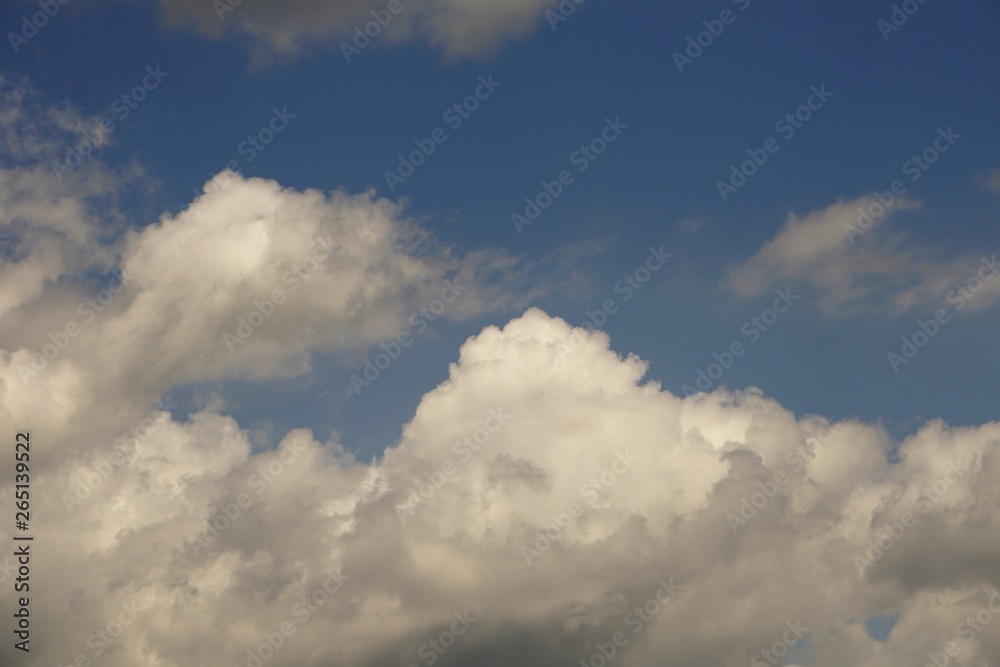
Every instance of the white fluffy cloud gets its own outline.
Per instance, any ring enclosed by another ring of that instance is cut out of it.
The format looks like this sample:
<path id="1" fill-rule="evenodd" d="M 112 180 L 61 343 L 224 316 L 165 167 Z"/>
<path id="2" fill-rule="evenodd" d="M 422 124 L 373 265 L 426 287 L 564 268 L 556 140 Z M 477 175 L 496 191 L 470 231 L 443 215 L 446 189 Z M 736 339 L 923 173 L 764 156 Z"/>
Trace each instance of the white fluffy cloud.
<path id="1" fill-rule="evenodd" d="M 401 10 L 396 14 L 387 14 L 388 0 L 340 0 L 333 2 L 320 0 L 248 0 L 240 4 L 225 0 L 213 3 L 199 0 L 158 0 L 165 22 L 175 26 L 192 26 L 204 34 L 217 37 L 232 29 L 250 37 L 261 47 L 257 55 L 294 56 L 309 46 L 324 45 L 338 49 L 340 41 L 353 37 L 354 28 L 373 20 L 372 11 L 392 19 L 376 38 L 387 43 L 416 39 L 425 40 L 451 57 L 478 56 L 490 53 L 506 40 L 525 36 L 535 30 L 545 9 L 556 5 L 559 0 L 505 0 L 501 2 L 486 2 L 482 0 L 399 0 Z"/>
<path id="2" fill-rule="evenodd" d="M 438 665 L 580 664 L 621 630 L 627 640 L 617 664 L 744 665 L 765 648 L 788 649 L 801 666 L 846 662 L 863 667 L 920 664 L 955 640 L 968 664 L 1000 661 L 996 632 L 959 626 L 988 605 L 997 585 L 1000 423 L 956 429 L 935 421 L 899 444 L 876 425 L 796 416 L 756 390 L 700 394 L 681 399 L 644 380 L 645 362 L 615 354 L 605 333 L 583 331 L 533 308 L 502 328 L 488 327 L 464 344 L 447 383 L 427 392 L 396 445 L 371 464 L 356 461 L 338 441 L 318 442 L 309 431 L 290 431 L 275 450 L 252 454 L 248 436 L 231 417 L 204 410 L 181 424 L 161 412 L 128 437 L 78 456 L 51 459 L 36 472 L 37 549 L 32 574 L 46 585 L 33 599 L 35 623 L 59 633 L 37 632 L 33 649 L 43 661 L 66 665 L 81 653 L 105 666 L 242 664 L 287 622 L 294 632 L 265 664 L 276 666 L 426 664 L 434 654 Z M 869 638 L 860 621 L 889 612 L 902 615 L 885 644 Z M 109 647 L 100 635 L 134 601 L 142 610 Z M 67 438 L 52 440 L 34 433 L 36 451 L 73 449 Z M 437 652 L 428 641 L 469 627 L 446 651 Z M 35 424 L 38 411 L 25 410 L 15 423 Z M 6 479 L 0 501 L 12 503 L 12 480 Z M 899 463 L 887 463 L 887 453 L 898 444 Z M 785 622 L 808 634 L 800 643 Z M 89 475 L 95 491 L 77 491 Z M 881 538 L 885 553 L 869 551 Z M 93 465 L 108 474 L 99 484 Z M 302 600 L 315 593 L 312 610 Z"/>
<path id="3" fill-rule="evenodd" d="M 222 172 L 206 184 L 204 194 L 176 215 L 164 215 L 154 224 L 137 227 L 116 209 L 115 201 L 142 174 L 137 170 L 110 170 L 97 155 L 89 155 L 74 170 L 56 170 L 71 148 L 87 145 L 81 132 L 95 124 L 69 108 L 47 106 L 27 82 L 0 81 L 5 106 L 0 122 L 20 141 L 0 155 L 0 356 L 0 418 L 5 424 L 32 414 L 47 439 L 70 442 L 70 450 L 50 450 L 42 456 L 78 456 L 129 429 L 167 390 L 184 384 L 240 378 L 260 380 L 301 375 L 309 369 L 315 355 L 335 351 L 353 354 L 412 329 L 413 314 L 428 307 L 444 319 L 457 320 L 516 305 L 537 291 L 524 276 L 534 268 L 502 252 L 486 249 L 462 254 L 438 242 L 407 219 L 400 205 L 372 195 L 289 190 L 271 181 Z"/>
<path id="4" fill-rule="evenodd" d="M 946 256 L 894 229 L 889 222 L 901 212 L 918 208 L 920 204 L 910 199 L 895 197 L 886 206 L 873 195 L 851 201 L 841 201 L 801 217 L 790 213 L 781 229 L 755 255 L 731 268 L 726 285 L 742 297 L 760 295 L 787 281 L 807 284 L 816 291 L 822 309 L 828 314 L 844 314 L 861 311 L 879 311 L 897 314 L 919 307 L 930 310 L 945 307 L 968 312 L 991 307 L 1000 297 L 1000 278 L 995 248 L 959 256 Z"/>
<path id="5" fill-rule="evenodd" d="M 111 170 L 95 159 L 83 160 L 77 169 L 56 172 L 55 166 L 66 160 L 67 151 L 83 138 L 83 132 L 94 127 L 99 119 L 83 117 L 71 106 L 47 104 L 27 80 L 13 78 L 0 74 L 0 209 L 0 257 L 5 260 L 0 268 L 0 318 L 9 317 L 16 308 L 40 295 L 46 286 L 65 276 L 110 266 L 114 258 L 102 244 L 102 236 L 120 228 L 120 216 L 114 205 L 114 195 L 140 175 L 137 170 Z M 97 146 L 88 143 L 94 151 L 106 145 L 109 135 L 100 133 Z"/>
<path id="6" fill-rule="evenodd" d="M 91 433 L 89 423 L 111 419 L 111 429 L 123 430 L 171 387 L 198 382 L 240 378 L 263 380 L 305 374 L 315 353 L 361 350 L 410 330 L 414 312 L 444 304 L 444 319 L 463 319 L 515 303 L 518 277 L 524 268 L 518 260 L 494 251 L 478 251 L 462 257 L 434 241 L 404 218 L 399 205 L 372 196 L 283 189 L 275 182 L 223 172 L 207 184 L 205 194 L 176 216 L 165 215 L 155 224 L 129 232 L 108 245 L 93 244 L 106 255 L 117 257 L 122 271 L 93 280 L 35 281 L 0 324 L 0 343 L 6 351 L 0 361 L 0 376 L 9 397 L 0 414 L 10 415 L 50 397 L 46 426 L 58 434 Z M 7 282 L 17 287 L 17 278 L 47 255 L 48 246 L 22 234 L 23 257 L 5 266 Z M 64 274 L 71 262 L 65 261 L 58 268 Z"/>
<path id="7" fill-rule="evenodd" d="M 0 169 L 5 266 L 0 273 L 0 423 L 32 435 L 32 656 L 47 664 L 164 667 L 213 664 L 307 666 L 575 664 L 615 645 L 617 665 L 747 665 L 768 649 L 787 653 L 788 664 L 919 665 L 954 641 L 966 663 L 1000 661 L 991 605 L 997 610 L 999 423 L 957 428 L 933 421 L 900 443 L 876 425 L 795 415 L 755 389 L 677 397 L 645 380 L 646 362 L 614 352 L 606 334 L 577 329 L 536 309 L 467 340 L 443 385 L 428 389 L 397 441 L 375 462 L 358 461 L 345 442 L 292 429 L 273 447 L 258 452 L 250 432 L 215 405 L 183 418 L 148 406 L 178 386 L 228 378 L 265 380 L 307 373 L 317 352 L 367 347 L 405 330 L 409 314 L 441 295 L 445 279 L 468 287 L 444 314 L 454 319 L 519 307 L 525 266 L 516 258 L 486 250 L 462 254 L 438 244 L 407 220 L 398 204 L 366 194 L 289 190 L 272 181 L 221 173 L 186 210 L 130 231 L 111 203 L 122 181 L 94 158 L 60 181 L 51 167 L 85 120 L 68 111 L 32 114 L 29 88 L 5 87 L 8 106 L 0 123 L 22 129 L 31 149 L 7 151 Z M 748 290 L 826 264 L 841 254 L 828 227 L 847 215 L 837 209 L 796 220 L 743 269 Z M 863 620 L 898 613 L 899 623 L 885 643 L 869 638 Z M 855 298 L 858 288 L 832 267 L 819 286 Z M 13 506 L 16 480 L 8 465 L 0 475 L 0 505 Z M 0 584 L 10 586 L 14 556 L 0 556 Z M 7 641 L 0 648 L 3 665 L 21 657 Z M 55 351 L 39 368 L 37 352 Z"/>

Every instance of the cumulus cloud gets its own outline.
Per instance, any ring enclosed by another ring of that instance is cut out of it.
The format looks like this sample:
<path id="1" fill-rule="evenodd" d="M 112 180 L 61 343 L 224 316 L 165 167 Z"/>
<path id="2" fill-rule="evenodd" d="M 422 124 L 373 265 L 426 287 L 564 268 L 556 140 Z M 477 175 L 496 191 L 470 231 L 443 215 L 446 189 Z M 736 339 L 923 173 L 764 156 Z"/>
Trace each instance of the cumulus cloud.
<path id="1" fill-rule="evenodd" d="M 8 317 L 15 308 L 40 295 L 45 287 L 65 276 L 93 269 L 109 268 L 115 259 L 102 244 L 106 236 L 122 228 L 122 217 L 115 204 L 117 195 L 142 176 L 141 171 L 133 168 L 110 169 L 97 160 L 81 160 L 76 169 L 61 169 L 70 151 L 84 144 L 90 151 L 97 151 L 111 141 L 107 133 L 93 133 L 96 144 L 87 139 L 87 132 L 96 126 L 100 119 L 82 116 L 70 105 L 50 103 L 26 80 L 0 74 L 0 218 L 0 256 L 6 260 L 0 269 L 0 318 Z"/>
<path id="2" fill-rule="evenodd" d="M 144 226 L 123 219 L 113 204 L 124 179 L 94 158 L 61 179 L 51 167 L 87 121 L 67 109 L 49 115 L 25 85 L 6 84 L 3 123 L 24 135 L 28 148 L 10 150 L 0 165 L 0 231 L 9 235 L 0 280 L 0 423 L 31 433 L 33 533 L 31 607 L 35 658 L 48 664 L 162 667 L 212 664 L 306 666 L 573 664 L 613 650 L 618 665 L 744 665 L 780 651 L 789 665 L 849 663 L 862 667 L 919 664 L 954 641 L 966 661 L 1000 662 L 1000 646 L 992 627 L 997 598 L 999 423 L 957 428 L 935 421 L 897 443 L 879 425 L 796 415 L 755 389 L 676 397 L 647 379 L 645 361 L 614 350 L 606 333 L 576 328 L 535 308 L 466 340 L 444 384 L 429 388 L 397 439 L 376 461 L 359 461 L 341 439 L 295 428 L 266 448 L 217 401 L 184 418 L 153 402 L 190 383 L 237 378 L 261 381 L 309 373 L 315 353 L 363 348 L 405 330 L 409 315 L 453 285 L 467 286 L 444 314 L 455 320 L 522 306 L 531 266 L 489 249 L 463 253 L 435 241 L 411 222 L 398 204 L 367 193 L 301 191 L 223 171 L 189 207 Z M 842 253 L 828 227 L 848 214 L 828 211 L 789 221 L 780 236 L 742 269 L 749 293 L 770 281 L 800 278 L 809 266 L 829 264 Z M 863 238 L 877 277 L 889 275 L 880 262 L 911 260 L 905 246 L 870 229 Z M 819 287 L 857 299 L 868 294 L 832 269 Z M 899 616 L 886 642 L 870 638 L 863 621 L 877 615 Z M 15 474 L 5 465 L 0 473 L 0 504 L 15 503 Z M 15 557 L 0 555 L 0 584 L 10 585 Z M 0 662 L 13 663 L 16 649 L 4 642 Z"/>
<path id="3" fill-rule="evenodd" d="M 735 293 L 745 297 L 760 295 L 787 281 L 808 285 L 815 290 L 822 308 L 828 315 L 841 315 L 865 311 L 898 314 L 917 308 L 932 309 L 946 307 L 967 312 L 991 307 L 1000 297 L 1000 280 L 994 280 L 1000 270 L 994 251 L 947 256 L 893 228 L 890 223 L 899 213 L 920 208 L 919 202 L 886 193 L 862 197 L 852 201 L 842 200 L 801 217 L 791 212 L 781 229 L 750 258 L 730 268 L 725 285 Z"/>
<path id="4" fill-rule="evenodd" d="M 376 38 L 390 44 L 412 40 L 423 40 L 440 49 L 449 57 L 481 56 L 493 52 L 506 40 L 526 36 L 535 30 L 544 11 L 556 5 L 558 0 L 509 0 L 493 3 L 476 0 L 400 0 L 401 12 L 388 15 L 386 0 L 341 0 L 334 2 L 318 0 L 248 0 L 238 5 L 234 2 L 202 2 L 198 0 L 158 0 L 164 22 L 173 26 L 192 26 L 204 35 L 217 38 L 231 31 L 250 37 L 258 46 L 258 57 L 265 58 L 271 55 L 286 57 L 297 55 L 308 47 L 322 45 L 338 49 L 342 40 L 353 38 L 354 29 L 373 20 L 373 11 L 384 17 L 385 26 Z"/>
<path id="5" fill-rule="evenodd" d="M 1000 544 L 997 518 L 1000 423 L 958 428 L 934 421 L 899 443 L 877 425 L 796 415 L 755 389 L 677 397 L 644 379 L 646 362 L 614 352 L 606 334 L 579 329 L 534 308 L 502 327 L 488 327 L 463 345 L 446 383 L 427 392 L 395 444 L 377 461 L 361 463 L 336 439 L 322 441 L 306 430 L 290 431 L 273 450 L 253 453 L 247 433 L 231 417 L 206 410 L 180 422 L 160 411 L 128 436 L 81 455 L 50 460 L 36 475 L 38 538 L 34 573 L 47 583 L 33 603 L 35 622 L 61 631 L 36 635 L 38 658 L 66 665 L 82 654 L 105 665 L 251 664 L 255 653 L 275 667 L 317 665 L 437 664 L 580 664 L 622 632 L 617 664 L 745 665 L 764 650 L 787 653 L 789 664 L 818 665 L 844 662 L 863 667 L 920 664 L 955 640 L 968 663 L 1000 661 L 995 632 L 958 627 L 994 600 Z M 900 621 L 884 643 L 867 636 L 862 620 L 897 613 Z M 68 439 L 33 436 L 36 448 L 73 450 Z M 12 503 L 13 483 L 6 479 L 0 501 Z M 25 410 L 15 423 L 33 424 L 38 411 Z"/>
<path id="6" fill-rule="evenodd" d="M 0 152 L 0 316 L 0 416 L 6 424 L 23 414 L 44 415 L 44 433 L 55 440 L 72 435 L 72 450 L 61 455 L 78 455 L 128 430 L 172 387 L 229 379 L 264 380 L 305 374 L 318 353 L 354 354 L 411 329 L 414 314 L 431 309 L 428 319 L 460 320 L 524 304 L 542 291 L 531 274 L 544 268 L 490 248 L 461 252 L 437 241 L 407 217 L 401 205 L 368 193 L 296 191 L 265 179 L 250 179 L 226 170 L 208 181 L 202 194 L 176 214 L 164 214 L 154 223 L 130 220 L 115 204 L 134 182 L 150 185 L 139 169 L 109 169 L 88 137 L 98 120 L 81 116 L 72 107 L 47 104 L 28 82 L 0 79 L 5 108 L 0 121 L 13 148 Z M 87 157 L 64 171 L 66 155 L 81 154 L 86 146 Z"/>
<path id="7" fill-rule="evenodd" d="M 20 303 L 0 324 L 0 340 L 7 351 L 0 363 L 0 377 L 14 405 L 26 406 L 49 397 L 54 403 L 46 424 L 56 432 L 92 433 L 93 412 L 110 415 L 119 431 L 171 387 L 200 382 L 240 378 L 257 381 L 300 375 L 308 371 L 315 353 L 359 351 L 411 329 L 411 315 L 444 299 L 442 318 L 456 320 L 507 307 L 532 290 L 518 291 L 526 269 L 518 259 L 488 249 L 462 255 L 440 244 L 406 219 L 399 205 L 367 193 L 355 195 L 284 189 L 275 182 L 222 172 L 206 185 L 205 193 L 178 215 L 165 215 L 155 224 L 131 230 L 100 250 L 117 259 L 119 268 L 90 280 L 66 280 L 24 293 Z M 26 255 L 6 267 L 9 276 L 17 276 L 46 254 L 47 245 L 25 243 Z"/>

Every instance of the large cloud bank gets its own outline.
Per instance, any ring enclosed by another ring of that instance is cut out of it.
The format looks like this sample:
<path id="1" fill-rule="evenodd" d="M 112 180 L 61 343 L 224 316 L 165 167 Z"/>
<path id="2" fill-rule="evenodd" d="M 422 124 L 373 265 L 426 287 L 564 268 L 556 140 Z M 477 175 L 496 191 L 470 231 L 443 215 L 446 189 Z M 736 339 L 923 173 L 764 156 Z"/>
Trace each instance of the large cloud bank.
<path id="1" fill-rule="evenodd" d="M 179 424 L 164 412 L 81 459 L 51 463 L 37 475 L 38 577 L 47 583 L 36 604 L 39 625 L 61 630 L 38 638 L 37 652 L 47 663 L 68 664 L 81 654 L 106 666 L 248 664 L 265 655 L 267 665 L 576 664 L 613 649 L 617 664 L 736 665 L 783 655 L 786 664 L 874 667 L 923 663 L 954 641 L 963 665 L 1000 659 L 992 621 L 1000 542 L 997 518 L 1000 423 L 957 429 L 935 421 L 898 444 L 876 425 L 796 416 L 755 390 L 676 397 L 643 380 L 646 366 L 639 358 L 615 354 L 605 333 L 583 331 L 534 308 L 501 328 L 489 327 L 466 342 L 446 384 L 427 392 L 397 444 L 372 464 L 357 462 L 339 442 L 319 442 L 306 430 L 288 432 L 276 450 L 252 454 L 248 436 L 232 418 L 206 410 Z M 884 643 L 867 636 L 862 620 L 897 613 L 900 621 Z M 48 440 L 42 428 L 33 438 L 38 449 L 73 449 L 70 433 Z M 36 423 L 43 411 L 24 410 L 13 423 Z M 3 401 L 8 408 L 17 389 L 7 379 Z M 0 498 L 9 505 L 14 489 L 7 479 Z"/>

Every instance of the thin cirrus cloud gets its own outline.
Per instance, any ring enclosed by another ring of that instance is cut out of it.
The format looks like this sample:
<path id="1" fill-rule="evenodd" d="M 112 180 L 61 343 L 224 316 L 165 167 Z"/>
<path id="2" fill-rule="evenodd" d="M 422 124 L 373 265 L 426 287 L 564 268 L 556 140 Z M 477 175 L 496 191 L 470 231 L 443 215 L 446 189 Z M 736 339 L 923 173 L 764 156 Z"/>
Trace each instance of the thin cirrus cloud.
<path id="1" fill-rule="evenodd" d="M 200 0 L 157 0 L 164 24 L 175 27 L 192 27 L 206 36 L 219 38 L 231 31 L 250 37 L 258 46 L 257 57 L 294 57 L 310 47 L 337 48 L 339 41 L 353 37 L 354 28 L 375 20 L 372 11 L 385 18 L 381 21 L 387 25 L 376 34 L 388 43 L 416 40 L 426 41 L 450 58 L 475 57 L 492 53 L 506 40 L 524 37 L 536 29 L 545 10 L 557 5 L 558 0 L 507 0 L 503 2 L 482 2 L 478 0 L 399 0 L 397 12 L 390 14 L 387 8 L 390 3 L 382 0 L 260 0 L 204 2 Z"/>
<path id="2" fill-rule="evenodd" d="M 895 197 L 885 205 L 874 194 L 851 200 L 842 200 L 802 216 L 790 213 L 779 231 L 751 257 L 730 267 L 725 286 L 740 296 L 748 297 L 760 295 L 788 281 L 807 285 L 816 292 L 821 309 L 826 315 L 841 316 L 864 312 L 897 315 L 917 308 L 934 309 L 961 302 L 965 313 L 990 307 L 1000 298 L 1000 280 L 995 280 L 996 252 L 987 248 L 983 252 L 949 256 L 912 238 L 891 225 L 900 213 L 919 209 L 921 203 L 909 198 Z M 962 294 L 961 288 L 971 285 L 973 291 Z"/>

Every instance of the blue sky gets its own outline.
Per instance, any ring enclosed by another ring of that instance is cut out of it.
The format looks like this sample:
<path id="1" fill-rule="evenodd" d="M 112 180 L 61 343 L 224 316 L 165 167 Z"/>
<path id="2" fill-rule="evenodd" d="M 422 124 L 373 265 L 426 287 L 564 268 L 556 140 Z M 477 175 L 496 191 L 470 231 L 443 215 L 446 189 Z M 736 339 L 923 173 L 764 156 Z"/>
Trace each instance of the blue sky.
<path id="1" fill-rule="evenodd" d="M 211 41 L 184 31 L 160 29 L 151 6 L 112 4 L 94 11 L 66 11 L 8 63 L 53 100 L 68 100 L 90 115 L 106 112 L 112 100 L 140 80 L 146 65 L 160 65 L 170 76 L 115 133 L 109 161 L 139 161 L 158 182 L 129 212 L 138 227 L 160 212 L 181 210 L 209 176 L 236 158 L 247 175 L 276 179 L 287 187 L 360 190 L 406 199 L 409 211 L 444 241 L 465 249 L 499 248 L 538 261 L 568 243 L 593 240 L 605 250 L 549 272 L 548 294 L 534 302 L 574 323 L 644 256 L 647 245 L 663 244 L 675 253 L 673 264 L 606 326 L 617 348 L 651 360 L 650 376 L 678 392 L 766 301 L 737 300 L 718 288 L 729 266 L 751 255 L 778 230 L 789 210 L 802 214 L 888 186 L 910 156 L 932 142 L 938 128 L 951 126 L 963 136 L 957 146 L 908 190 L 926 206 L 894 223 L 931 246 L 955 253 L 988 251 L 996 237 L 996 195 L 973 185 L 996 166 L 997 4 L 974 1 L 955 8 L 929 4 L 885 41 L 875 23 L 890 16 L 891 7 L 859 2 L 769 6 L 624 4 L 590 2 L 552 30 L 548 24 L 489 58 L 442 63 L 442 53 L 419 42 L 389 47 L 378 40 L 349 63 L 333 47 L 316 48 L 291 61 L 250 68 L 246 38 Z M 808 299 L 724 376 L 732 387 L 758 386 L 796 411 L 884 420 L 896 433 L 910 432 L 916 419 L 940 418 L 969 424 L 993 416 L 987 397 L 998 373 L 995 312 L 980 312 L 954 325 L 902 373 L 893 374 L 885 359 L 891 345 L 928 311 L 821 319 Z M 440 379 L 457 343 L 481 327 L 482 320 L 440 326 L 406 359 L 364 397 L 336 403 L 339 418 L 327 422 L 269 407 L 275 396 L 240 388 L 248 413 L 269 412 L 273 419 L 341 429 L 366 452 L 387 444 L 426 389 Z M 572 152 L 597 134 L 606 117 L 620 117 L 630 128 L 524 235 L 514 234 L 509 215 L 567 166 Z M 382 174 L 443 122 L 441 113 L 474 91 L 479 75 L 493 75 L 502 86 L 393 194 Z M 715 183 L 775 132 L 774 122 L 806 101 L 811 86 L 824 85 L 834 96 L 728 201 L 722 202 Z M 736 18 L 696 60 L 679 73 L 671 55 L 728 7 Z M 268 121 L 274 108 L 287 108 L 296 120 L 250 164 L 237 146 Z M 337 394 L 352 369 L 332 362 L 319 382 Z M 587 286 L 566 290 L 567 271 L 583 274 Z M 379 433 L 369 431 L 373 415 L 391 415 Z M 19 5 L 6 5 L 4 24 L 24 13 Z M 679 232 L 683 220 L 701 223 L 696 233 Z M 512 311 L 483 320 L 498 323 Z"/>
<path id="2" fill-rule="evenodd" d="M 3 256 L 0 337 L 6 370 L 53 338 L 78 302 L 110 282 L 114 268 L 131 267 L 139 276 L 76 348 L 54 360 L 43 389 L 23 400 L 76 406 L 59 428 L 82 428 L 82 458 L 167 394 L 174 403 L 170 433 L 192 431 L 190 442 L 225 440 L 216 459 L 178 445 L 161 459 L 188 457 L 224 478 L 244 445 L 265 458 L 297 428 L 310 429 L 322 446 L 384 465 L 323 479 L 354 488 L 429 464 L 406 448 L 454 436 L 463 420 L 439 386 L 462 351 L 462 369 L 507 359 L 491 383 L 455 382 L 468 405 L 525 384 L 524 405 L 548 405 L 545 393 L 594 386 L 613 395 L 636 355 L 649 364 L 645 376 L 676 397 L 703 390 L 713 395 L 687 404 L 704 422 L 698 437 L 720 450 L 742 441 L 769 467 L 785 422 L 741 430 L 743 410 L 765 420 L 754 393 L 739 394 L 737 415 L 722 391 L 755 388 L 796 417 L 812 414 L 857 426 L 840 446 L 856 459 L 814 475 L 835 497 L 856 498 L 842 475 L 863 475 L 872 499 L 896 476 L 910 484 L 912 470 L 878 468 L 902 447 L 933 474 L 936 418 L 990 440 L 999 367 L 1000 283 L 991 267 L 1000 248 L 1000 127 L 1000 4 L 992 1 L 929 2 L 583 2 L 556 22 L 550 0 L 409 5 L 348 62 L 340 45 L 385 2 L 244 4 L 219 18 L 209 1 L 74 1 L 64 5 L 16 1 L 1 5 L 0 89 L 4 91 L 0 239 Z M 218 341 L 271 289 L 292 283 L 274 280 L 322 229 L 344 234 L 343 268 L 322 262 L 304 290 L 235 353 Z M 871 575 L 875 592 L 857 609 L 836 608 L 832 618 L 862 618 L 880 643 L 895 630 L 920 636 L 920 568 L 910 562 Z M 567 331 L 552 317 L 605 330 L 617 359 L 602 356 L 600 337 L 587 338 L 576 359 L 576 380 L 542 374 L 547 352 L 517 357 L 525 340 L 566 347 Z M 731 477 L 699 477 L 678 505 L 703 492 L 739 501 L 738 486 L 769 478 L 727 448 Z M 66 178 L 52 169 L 104 119 L 115 126 Z M 403 334 L 413 336 L 395 360 L 354 392 L 366 366 Z M 427 315 L 445 278 L 469 289 L 432 321 Z M 192 203 L 227 166 L 241 173 L 222 195 Z M 402 180 L 385 176 L 422 145 L 434 150 Z M 834 649 L 814 636 L 794 653 L 803 663 Z M 43 6 L 59 8 L 35 34 L 22 27 Z M 847 230 L 871 207 L 882 207 L 870 229 Z M 525 209 L 547 191 L 556 194 L 536 217 Z M 610 419 L 585 437 L 617 436 Z M 895 597 L 880 587 L 911 586 L 912 598 Z M 682 571 L 692 564 L 676 553 L 669 561 Z M 93 426 L 78 426 L 80 414 L 95 415 Z M 954 571 L 976 559 L 962 552 Z M 819 508 L 809 527 L 830 518 Z"/>

